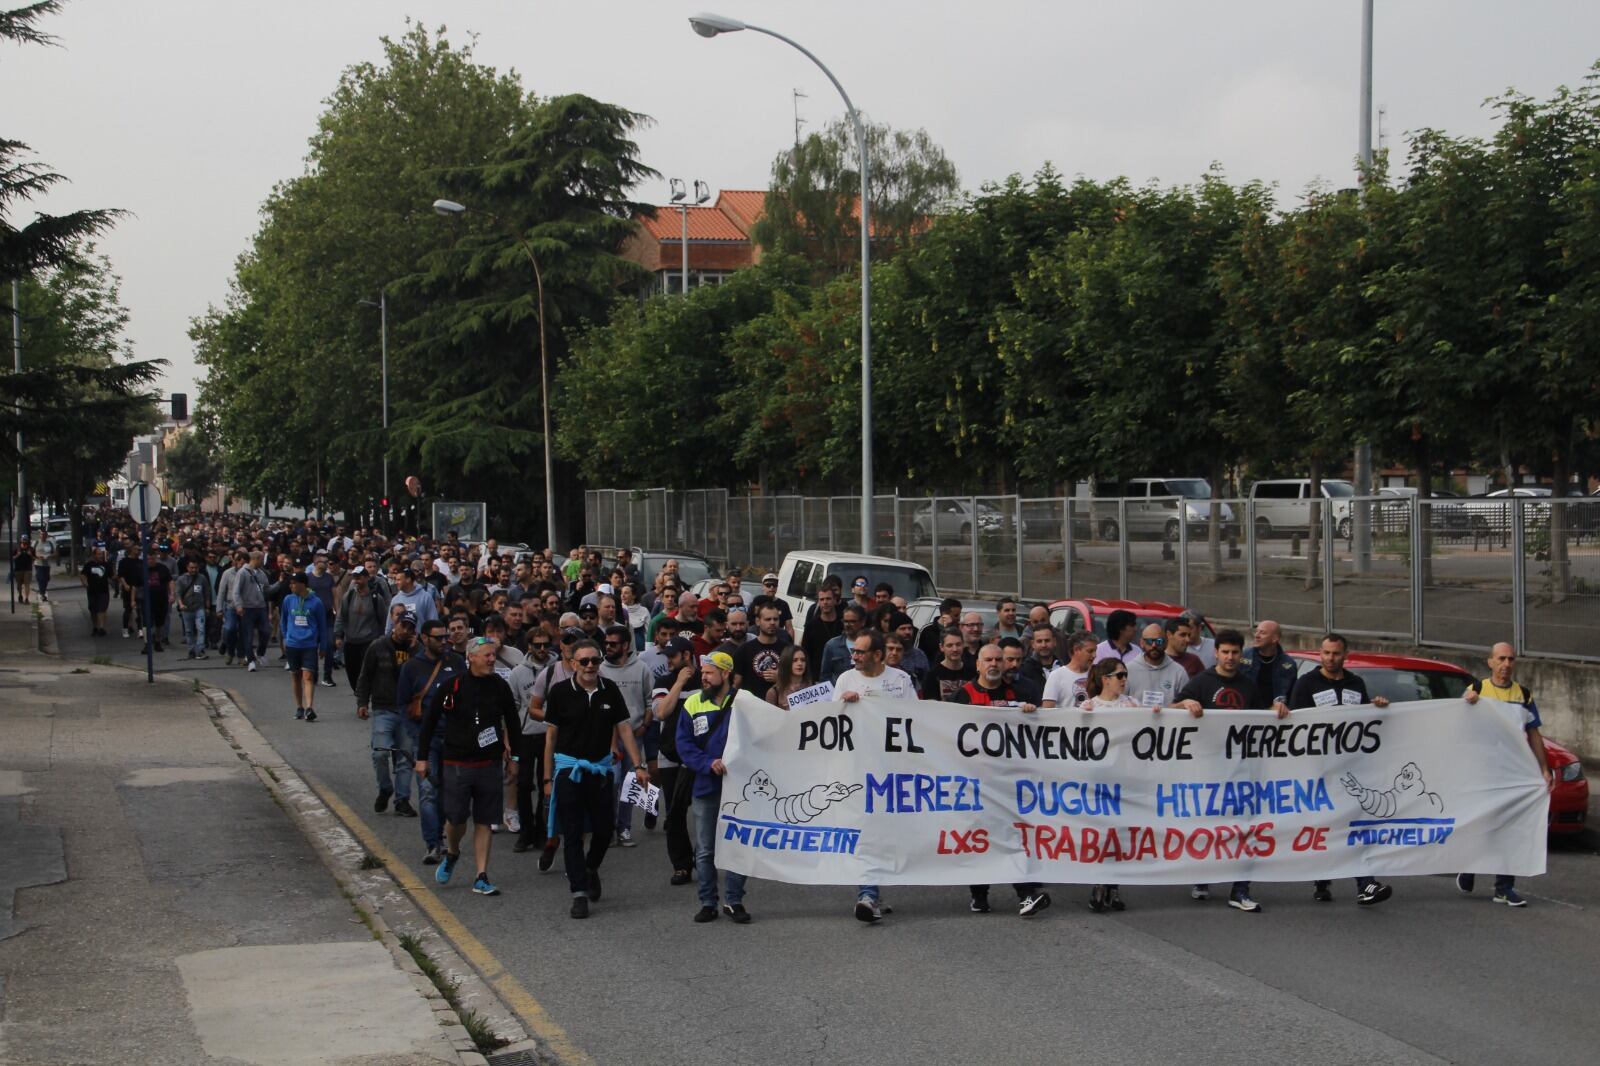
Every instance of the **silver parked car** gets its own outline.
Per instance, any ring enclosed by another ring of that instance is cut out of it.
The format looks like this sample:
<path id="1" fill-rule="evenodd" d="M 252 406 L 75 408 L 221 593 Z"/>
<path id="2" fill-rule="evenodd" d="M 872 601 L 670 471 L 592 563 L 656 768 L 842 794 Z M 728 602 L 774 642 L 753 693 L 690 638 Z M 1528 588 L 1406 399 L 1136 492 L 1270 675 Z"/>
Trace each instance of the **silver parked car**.
<path id="1" fill-rule="evenodd" d="M 1175 542 L 1179 539 L 1181 502 L 1183 518 L 1191 535 L 1204 535 L 1211 516 L 1211 489 L 1206 479 L 1195 477 L 1169 477 L 1165 478 L 1137 478 L 1122 482 L 1097 482 L 1092 512 L 1093 529 L 1102 540 L 1117 540 L 1119 532 L 1119 498 L 1125 498 L 1127 525 L 1130 537 L 1159 537 Z M 1221 505 L 1220 519 L 1225 533 L 1235 524 L 1233 509 L 1225 503 Z"/>

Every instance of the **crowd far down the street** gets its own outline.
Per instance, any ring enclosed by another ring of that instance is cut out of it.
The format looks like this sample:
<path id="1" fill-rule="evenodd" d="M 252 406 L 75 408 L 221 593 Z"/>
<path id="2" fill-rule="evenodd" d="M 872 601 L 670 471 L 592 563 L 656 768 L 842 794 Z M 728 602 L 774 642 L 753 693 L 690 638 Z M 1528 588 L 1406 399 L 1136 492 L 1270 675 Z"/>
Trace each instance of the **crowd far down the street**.
<path id="1" fill-rule="evenodd" d="M 1121 608 L 1070 632 L 1053 625 L 1047 607 L 1002 599 L 989 615 L 948 596 L 920 630 L 891 581 L 821 579 L 801 618 L 779 593 L 779 574 L 765 573 L 754 588 L 737 569 L 690 589 L 675 560 L 664 560 L 646 583 L 631 550 L 505 553 L 494 540 L 470 544 L 307 520 L 292 523 L 219 515 L 169 516 L 151 526 L 148 555 L 128 514 L 107 509 L 92 516 L 95 541 L 80 574 L 93 639 L 143 639 L 154 653 L 285 672 L 284 714 L 315 724 L 338 689 L 339 710 L 369 721 L 374 811 L 418 820 L 421 860 L 441 886 L 460 877 L 477 895 L 499 895 L 490 864 L 497 831 L 546 872 L 563 863 L 573 918 L 586 918 L 602 893 L 601 871 L 609 849 L 634 847 L 636 807 L 646 830 L 663 830 L 672 885 L 698 884 L 697 921 L 750 922 L 743 876 L 718 870 L 716 828 L 736 692 L 797 713 L 814 701 L 920 700 L 1038 712 L 1144 706 L 1199 718 L 1212 711 L 1265 710 L 1282 717 L 1331 704 L 1389 706 L 1389 681 L 1365 681 L 1343 636 L 1327 633 L 1315 658 L 1285 650 L 1275 621 L 1259 620 L 1249 636 L 1178 609 L 1150 619 Z M 1553 793 L 1587 791 L 1580 762 L 1542 735 L 1534 694 L 1515 680 L 1515 649 L 1499 642 L 1482 677 L 1453 676 L 1426 696 L 1496 699 L 1519 707 L 1530 759 Z M 851 912 L 866 923 L 890 913 L 877 886 L 863 885 Z M 1015 884 L 1019 914 L 1034 916 L 1052 902 L 1043 883 Z M 1118 885 L 1089 886 L 1090 909 L 1119 911 L 1128 906 Z M 1362 876 L 1355 899 L 1365 907 L 1389 900 L 1393 885 Z M 1512 908 L 1527 905 L 1510 875 L 1499 874 L 1489 899 Z M 1260 913 L 1248 880 L 1224 892 L 1229 907 Z M 967 905 L 976 913 L 990 910 L 988 886 L 973 885 Z M 1318 879 L 1312 898 L 1332 901 L 1332 883 Z M 1196 902 L 1211 898 L 1208 884 L 1187 888 Z M 1474 874 L 1461 873 L 1458 888 L 1473 892 Z"/>

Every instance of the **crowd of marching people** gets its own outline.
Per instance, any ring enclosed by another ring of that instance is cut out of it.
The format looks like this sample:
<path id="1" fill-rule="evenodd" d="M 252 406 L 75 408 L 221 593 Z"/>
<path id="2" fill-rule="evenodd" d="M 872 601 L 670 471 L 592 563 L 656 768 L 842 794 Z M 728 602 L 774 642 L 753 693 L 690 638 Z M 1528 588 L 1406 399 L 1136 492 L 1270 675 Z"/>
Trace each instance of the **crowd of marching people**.
<path id="1" fill-rule="evenodd" d="M 1275 622 L 1259 622 L 1249 639 L 1188 613 L 1141 627 L 1132 612 L 1112 611 L 1104 633 L 1055 631 L 1047 607 L 1000 600 L 992 627 L 954 598 L 942 600 L 937 621 L 918 631 L 892 586 L 827 580 L 798 628 L 771 572 L 754 588 L 734 569 L 698 598 L 668 560 L 647 584 L 629 551 L 502 551 L 494 540 L 472 544 L 308 521 L 261 521 L 241 516 L 196 515 L 155 524 L 147 553 L 125 511 L 91 515 L 89 557 L 80 569 L 93 637 L 107 637 L 113 601 L 121 604 L 121 636 L 252 672 L 276 665 L 289 675 L 295 720 L 316 723 L 318 688 L 336 688 L 341 669 L 359 717 L 369 722 L 376 812 L 418 819 L 426 864 L 441 885 L 454 879 L 471 830 L 471 891 L 498 896 L 489 868 L 494 835 L 504 830 L 517 853 L 535 852 L 540 872 L 563 862 L 573 918 L 586 918 L 602 894 L 601 867 L 611 847 L 634 847 L 635 806 L 623 786 L 659 787 L 661 805 L 642 814 L 644 830 L 662 830 L 672 885 L 698 884 L 697 921 L 749 922 L 744 876 L 716 869 L 716 829 L 729 724 L 739 690 L 786 710 L 793 696 L 826 681 L 835 700 L 915 699 L 1021 710 L 1141 706 L 1193 714 L 1241 709 L 1292 711 L 1333 702 L 1385 705 L 1344 664 L 1347 642 L 1335 633 L 1323 638 L 1318 668 L 1302 673 L 1281 646 Z M 1529 744 L 1548 777 L 1533 698 L 1513 682 L 1510 647 L 1497 644 L 1488 676 L 1471 690 L 1524 705 Z M 859 886 L 853 914 L 868 923 L 890 913 L 877 886 Z M 1051 905 L 1043 884 L 1014 884 L 1019 915 L 1031 916 Z M 1087 903 L 1096 912 L 1126 908 L 1118 885 L 1092 885 Z M 1390 885 L 1361 877 L 1355 901 L 1372 906 L 1392 896 Z M 1248 882 L 1235 882 L 1227 904 L 1248 914 L 1261 911 Z M 1523 906 L 1509 876 L 1496 879 L 1495 901 Z M 970 911 L 990 911 L 989 885 L 969 888 Z M 1330 883 L 1318 881 L 1312 898 L 1332 900 Z M 1209 900 L 1210 886 L 1194 885 L 1191 898 Z"/>

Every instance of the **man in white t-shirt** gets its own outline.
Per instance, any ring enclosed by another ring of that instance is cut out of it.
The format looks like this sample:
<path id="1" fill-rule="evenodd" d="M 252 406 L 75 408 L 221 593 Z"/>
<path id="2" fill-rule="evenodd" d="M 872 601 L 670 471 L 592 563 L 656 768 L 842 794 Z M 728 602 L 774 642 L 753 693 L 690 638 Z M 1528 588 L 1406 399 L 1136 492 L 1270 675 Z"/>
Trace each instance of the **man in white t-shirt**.
<path id="1" fill-rule="evenodd" d="M 909 674 L 903 670 L 885 665 L 885 646 L 883 633 L 875 629 L 863 629 L 853 640 L 850 653 L 853 665 L 839 676 L 835 683 L 835 696 L 845 702 L 854 702 L 862 698 L 918 699 L 916 687 Z"/>
<path id="2" fill-rule="evenodd" d="M 1046 679 L 1041 706 L 1045 708 L 1060 707 L 1078 708 L 1086 697 L 1085 684 L 1096 655 L 1097 643 L 1094 631 L 1080 630 L 1067 638 L 1067 661 L 1051 672 Z"/>

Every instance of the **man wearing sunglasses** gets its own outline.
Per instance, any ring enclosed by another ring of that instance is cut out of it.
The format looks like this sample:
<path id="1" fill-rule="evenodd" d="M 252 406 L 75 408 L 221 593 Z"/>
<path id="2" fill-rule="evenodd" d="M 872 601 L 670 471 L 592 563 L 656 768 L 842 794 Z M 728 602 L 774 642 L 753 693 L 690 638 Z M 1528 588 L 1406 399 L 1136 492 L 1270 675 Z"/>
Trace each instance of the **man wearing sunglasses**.
<path id="1" fill-rule="evenodd" d="M 1166 655 L 1167 637 L 1163 624 L 1152 622 L 1144 627 L 1140 637 L 1141 657 L 1126 662 L 1129 678 L 1124 691 L 1142 706 L 1153 708 L 1172 706 L 1177 698 L 1177 694 L 1188 684 L 1190 675 L 1186 669 Z"/>
<path id="2" fill-rule="evenodd" d="M 466 670 L 466 662 L 445 646 L 445 623 L 436 617 L 418 624 L 418 651 L 405 663 L 396 686 L 395 700 L 398 707 L 409 708 L 413 700 L 420 698 L 424 710 L 443 687 L 450 684 Z M 420 830 L 427 848 L 423 861 L 426 866 L 440 862 L 443 840 L 443 831 L 439 787 L 442 777 L 443 738 L 437 735 L 430 747 L 417 746 L 416 759 L 430 763 L 430 774 L 419 776 L 418 801 Z M 403 609 L 397 613 L 391 605 L 390 624 L 399 617 L 416 618 L 415 613 Z"/>
<path id="3" fill-rule="evenodd" d="M 571 660 L 577 671 L 574 677 L 551 687 L 542 707 L 547 728 L 544 762 L 545 788 L 552 798 L 551 823 L 564 837 L 564 865 L 572 895 L 571 918 L 588 918 L 590 902 L 600 900 L 602 889 L 598 871 L 612 840 L 615 809 L 611 775 L 613 744 L 619 744 L 635 767 L 641 785 L 649 781 L 629 720 L 629 710 L 620 688 L 600 675 L 601 648 L 587 639 L 575 643 Z M 592 835 L 586 855 L 583 840 L 586 824 Z"/>
<path id="4" fill-rule="evenodd" d="M 512 741 L 519 731 L 517 715 L 509 684 L 494 671 L 498 643 L 490 637 L 475 637 L 468 642 L 468 673 L 458 676 L 449 686 L 440 688 L 428 705 L 420 729 L 419 752 L 429 749 L 436 730 L 443 733 L 442 794 L 448 847 L 434 874 L 438 884 L 447 884 L 460 857 L 460 845 L 470 818 L 474 826 L 474 855 L 478 872 L 471 888 L 476 895 L 497 896 L 501 892 L 487 876 L 494 827 L 503 817 L 503 780 L 515 777 L 518 768 Z M 415 765 L 418 778 L 427 778 L 431 761 L 420 757 Z"/>

